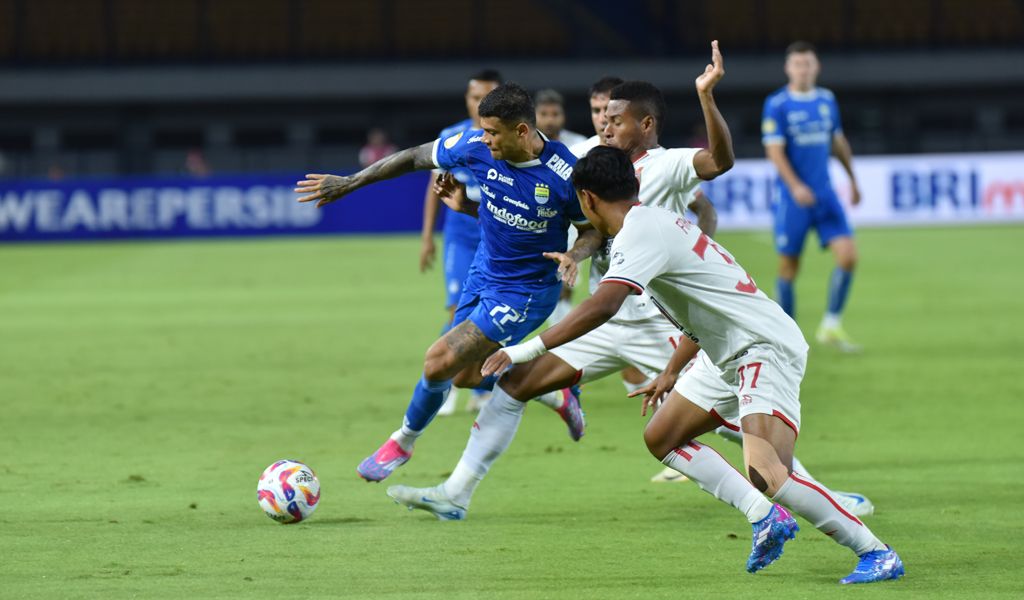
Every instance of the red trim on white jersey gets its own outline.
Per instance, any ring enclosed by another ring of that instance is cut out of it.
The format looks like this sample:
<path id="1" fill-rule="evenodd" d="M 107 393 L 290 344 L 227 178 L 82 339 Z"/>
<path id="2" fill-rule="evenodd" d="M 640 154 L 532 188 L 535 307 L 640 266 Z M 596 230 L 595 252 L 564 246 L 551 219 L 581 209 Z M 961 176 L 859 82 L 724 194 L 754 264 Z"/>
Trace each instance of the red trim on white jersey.
<path id="1" fill-rule="evenodd" d="M 777 410 L 773 410 L 772 415 L 778 418 L 783 421 L 786 425 L 792 429 L 797 436 L 799 435 L 799 431 L 795 424 L 783 414 Z"/>
<path id="2" fill-rule="evenodd" d="M 608 282 L 621 284 L 632 288 L 637 295 L 642 294 L 644 290 L 642 286 L 628 279 L 616 277 L 606 277 L 601 280 L 600 285 Z"/>
<path id="3" fill-rule="evenodd" d="M 733 424 L 720 415 L 715 409 L 710 409 L 709 414 L 721 422 L 722 425 L 731 430 L 735 432 L 740 432 L 740 427 Z"/>
<path id="4" fill-rule="evenodd" d="M 842 506 L 837 503 L 831 495 L 821 488 L 800 476 L 794 472 L 790 474 L 790 478 L 795 482 L 810 488 L 816 491 L 822 495 L 840 512 L 846 517 L 859 525 L 864 525 L 861 521 L 845 510 Z"/>

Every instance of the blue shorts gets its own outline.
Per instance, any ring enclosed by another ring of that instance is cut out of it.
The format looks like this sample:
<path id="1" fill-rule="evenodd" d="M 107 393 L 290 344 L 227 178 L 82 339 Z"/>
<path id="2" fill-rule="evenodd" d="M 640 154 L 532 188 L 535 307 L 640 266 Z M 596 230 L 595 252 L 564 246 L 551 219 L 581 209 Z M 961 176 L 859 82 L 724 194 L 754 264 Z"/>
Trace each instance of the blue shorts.
<path id="1" fill-rule="evenodd" d="M 454 307 L 458 305 L 463 289 L 464 284 L 477 251 L 478 244 L 469 245 L 460 241 L 445 238 L 444 245 L 444 278 L 446 289 L 446 308 Z"/>
<path id="2" fill-rule="evenodd" d="M 469 318 L 489 339 L 504 345 L 516 344 L 544 323 L 557 304 L 562 287 L 560 282 L 549 286 L 532 289 L 497 289 L 492 285 L 484 285 L 477 271 L 473 270 L 465 282 L 464 289 L 454 316 L 453 324 L 457 325 Z"/>
<path id="3" fill-rule="evenodd" d="M 776 188 L 778 200 L 775 209 L 774 235 L 776 248 L 779 254 L 796 257 L 801 254 L 808 231 L 813 227 L 817 233 L 821 247 L 825 248 L 833 239 L 852 235 L 852 229 L 848 222 L 843 208 L 834 192 L 830 190 L 824 194 L 816 192 L 816 203 L 809 207 L 800 206 L 790 197 L 787 190 Z"/>

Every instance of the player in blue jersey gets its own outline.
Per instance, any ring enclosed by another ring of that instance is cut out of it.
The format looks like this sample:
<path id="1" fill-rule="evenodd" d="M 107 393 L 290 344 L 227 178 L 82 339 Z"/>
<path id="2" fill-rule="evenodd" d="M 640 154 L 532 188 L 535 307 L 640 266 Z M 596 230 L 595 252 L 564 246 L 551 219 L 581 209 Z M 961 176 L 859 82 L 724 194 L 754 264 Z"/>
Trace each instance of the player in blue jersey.
<path id="1" fill-rule="evenodd" d="M 446 309 L 450 313 L 441 334 L 452 328 L 455 309 L 462 292 L 462 287 L 476 253 L 480 240 L 480 233 L 477 217 L 449 209 L 445 215 L 443 229 L 444 248 L 443 253 L 444 282 L 446 293 Z M 501 83 L 501 76 L 496 70 L 484 70 L 470 77 L 465 94 L 466 109 L 469 117 L 442 130 L 438 137 L 443 140 L 471 129 L 480 129 L 478 107 L 483 98 Z M 424 217 L 422 231 L 422 245 L 420 255 L 420 269 L 422 273 L 431 267 L 435 257 L 434 231 L 441 201 L 434 189 L 438 173 L 432 172 L 427 187 L 424 200 Z M 452 169 L 453 176 L 465 186 L 465 192 L 470 200 L 479 202 L 480 193 L 479 186 L 470 171 L 465 168 Z M 453 386 L 439 414 L 450 414 L 455 410 L 456 390 Z M 490 393 L 485 390 L 473 390 L 469 408 L 477 409 Z"/>
<path id="2" fill-rule="evenodd" d="M 851 184 L 851 202 L 855 207 L 861 199 L 853 168 L 851 148 L 842 130 L 838 107 L 833 92 L 815 85 L 820 68 L 814 47 L 806 42 L 795 42 L 787 48 L 785 68 L 788 84 L 771 95 L 765 101 L 762 125 L 762 136 L 767 155 L 777 169 L 775 221 L 775 240 L 780 259 L 777 292 L 778 302 L 790 316 L 795 316 L 794 284 L 806 235 L 812 226 L 816 231 L 822 248 L 829 247 L 837 263 L 830 280 L 826 314 L 815 336 L 819 342 L 832 345 L 843 351 L 854 351 L 858 349 L 841 325 L 841 317 L 849 292 L 857 257 L 852 230 L 830 180 L 828 167 L 830 156 L 835 155 L 849 176 Z"/>
<path id="3" fill-rule="evenodd" d="M 434 417 L 451 385 L 475 388 L 483 383 L 480 368 L 485 358 L 504 345 L 517 343 L 547 319 L 558 298 L 562 279 L 575 281 L 578 262 L 592 255 L 604 238 L 587 224 L 570 181 L 575 158 L 562 143 L 547 141 L 536 129 L 533 101 L 524 88 L 510 83 L 499 86 L 485 97 L 478 108 L 482 130 L 472 130 L 398 152 L 350 176 L 312 174 L 298 184 L 299 202 L 315 201 L 321 207 L 365 186 L 415 170 L 468 168 L 480 185 L 481 243 L 467 279 L 453 320 L 458 323 L 431 346 L 426 353 L 423 374 L 414 389 L 402 426 L 375 452 L 360 464 L 356 471 L 367 481 L 381 481 L 410 459 L 415 441 Z M 581 231 L 576 244 L 567 253 L 566 234 L 571 223 Z M 566 421 L 581 421 L 578 399 L 566 399 L 572 410 Z"/>

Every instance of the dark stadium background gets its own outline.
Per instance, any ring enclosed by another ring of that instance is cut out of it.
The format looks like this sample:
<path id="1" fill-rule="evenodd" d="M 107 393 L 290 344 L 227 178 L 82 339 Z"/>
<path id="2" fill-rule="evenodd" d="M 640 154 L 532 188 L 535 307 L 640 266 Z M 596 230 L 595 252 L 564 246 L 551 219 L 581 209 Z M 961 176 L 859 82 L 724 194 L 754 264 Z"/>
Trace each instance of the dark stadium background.
<path id="1" fill-rule="evenodd" d="M 531 89 L 554 87 L 566 96 L 569 129 L 592 134 L 586 107 L 586 87 L 603 73 L 649 79 L 666 90 L 672 110 L 664 140 L 669 146 L 686 143 L 699 117 L 692 80 L 707 61 L 709 39 L 720 39 L 728 73 L 716 96 L 733 132 L 738 158 L 762 156 L 758 128 L 764 95 L 784 83 L 781 50 L 797 37 L 818 44 L 823 65 L 820 83 L 836 91 L 855 155 L 1024 149 L 1024 2 L 1017 0 L 819 0 L 717 0 L 713 2 L 651 0 L 632 2 L 550 0 L 0 0 L 0 178 L 182 173 L 189 150 L 200 149 L 213 173 L 352 169 L 369 127 L 382 127 L 399 147 L 429 140 L 443 126 L 463 117 L 461 95 L 468 74 L 490 66 Z"/>

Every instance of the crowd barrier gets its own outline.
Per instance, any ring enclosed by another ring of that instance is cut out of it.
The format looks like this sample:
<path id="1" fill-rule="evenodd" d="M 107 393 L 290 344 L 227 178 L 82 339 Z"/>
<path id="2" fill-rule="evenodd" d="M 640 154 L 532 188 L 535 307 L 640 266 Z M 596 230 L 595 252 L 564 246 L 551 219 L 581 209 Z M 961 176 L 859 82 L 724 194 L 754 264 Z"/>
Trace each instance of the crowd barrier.
<path id="1" fill-rule="evenodd" d="M 426 173 L 417 173 L 365 188 L 323 210 L 297 202 L 292 190 L 299 175 L 218 176 L 202 179 L 149 177 L 76 180 L 0 182 L 0 242 L 27 241 L 321 234 L 366 234 L 420 231 Z M 1024 222 L 1024 153 L 1003 153 L 857 157 L 855 166 L 862 195 L 861 205 L 848 208 L 851 221 L 858 226 L 942 224 L 949 225 L 995 222 Z M 765 229 L 771 227 L 774 171 L 765 160 L 739 160 L 729 173 L 703 186 L 718 209 L 720 229 Z M 833 182 L 842 201 L 849 206 L 850 189 L 847 176 L 833 160 Z"/>

